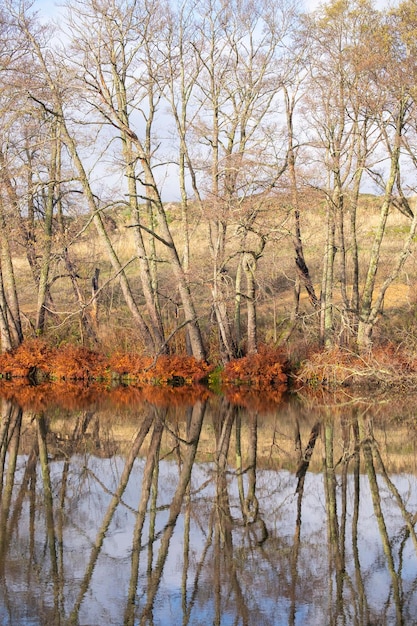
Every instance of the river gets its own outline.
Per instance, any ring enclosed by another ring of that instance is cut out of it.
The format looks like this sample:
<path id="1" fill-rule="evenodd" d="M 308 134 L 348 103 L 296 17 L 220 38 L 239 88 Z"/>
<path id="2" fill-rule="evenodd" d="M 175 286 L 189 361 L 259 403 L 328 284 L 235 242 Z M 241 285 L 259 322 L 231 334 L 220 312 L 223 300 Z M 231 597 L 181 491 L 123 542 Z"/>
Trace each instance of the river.
<path id="1" fill-rule="evenodd" d="M 222 396 L 189 401 L 170 403 L 146 401 L 130 405 L 98 403 L 70 408 L 55 405 L 31 408 L 2 398 L 1 405 L 0 622 L 3 626 L 74 625 L 86 626 L 283 625 L 417 625 L 417 399 L 401 397 L 290 397 L 264 411 L 235 405 Z"/>

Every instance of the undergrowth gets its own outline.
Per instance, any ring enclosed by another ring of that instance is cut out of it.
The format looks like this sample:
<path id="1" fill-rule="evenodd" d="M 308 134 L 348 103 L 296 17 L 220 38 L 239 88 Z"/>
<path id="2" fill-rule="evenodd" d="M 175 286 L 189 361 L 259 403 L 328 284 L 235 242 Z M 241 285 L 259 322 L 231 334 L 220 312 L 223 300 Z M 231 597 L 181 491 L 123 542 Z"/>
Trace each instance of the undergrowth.
<path id="1" fill-rule="evenodd" d="M 337 346 L 330 349 L 315 352 L 302 362 L 294 377 L 296 384 L 316 388 L 320 387 L 333 388 L 352 386 L 383 387 L 397 387 L 413 385 L 417 382 L 417 358 L 408 355 L 391 342 L 375 347 L 367 353 L 360 354 L 348 349 Z"/>
<path id="2" fill-rule="evenodd" d="M 85 348 L 69 344 L 58 348 L 51 347 L 41 340 L 37 339 L 22 343 L 19 347 L 0 355 L 0 376 L 5 379 L 29 379 L 33 382 L 39 383 L 43 381 L 99 381 L 113 384 L 116 382 L 143 385 L 177 387 L 203 384 L 220 388 L 226 386 L 230 388 L 245 386 L 253 392 L 269 389 L 279 393 L 286 387 L 287 377 L 285 361 L 283 355 L 278 351 L 262 347 L 259 353 L 234 360 L 227 364 L 224 369 L 217 368 L 213 365 L 190 356 L 172 355 L 164 355 L 154 359 L 137 354 L 117 352 L 107 356 Z"/>
<path id="3" fill-rule="evenodd" d="M 417 384 L 417 358 L 408 355 L 393 344 L 376 347 L 367 354 L 360 354 L 342 347 L 335 347 L 330 350 L 317 350 L 291 369 L 283 350 L 262 346 L 258 353 L 230 361 L 223 368 L 189 356 L 173 355 L 161 356 L 155 359 L 137 354 L 117 352 L 108 356 L 85 348 L 69 344 L 56 349 L 40 339 L 23 342 L 19 347 L 0 355 L 1 396 L 17 399 L 22 406 L 29 404 L 45 406 L 59 396 L 59 404 L 77 405 L 105 400 L 121 405 L 141 399 L 166 406 L 207 399 L 210 394 L 222 394 L 231 402 L 256 410 L 264 410 L 280 402 L 287 390 L 290 382 L 297 388 L 320 389 L 337 389 L 354 386 L 381 387 L 403 387 Z"/>

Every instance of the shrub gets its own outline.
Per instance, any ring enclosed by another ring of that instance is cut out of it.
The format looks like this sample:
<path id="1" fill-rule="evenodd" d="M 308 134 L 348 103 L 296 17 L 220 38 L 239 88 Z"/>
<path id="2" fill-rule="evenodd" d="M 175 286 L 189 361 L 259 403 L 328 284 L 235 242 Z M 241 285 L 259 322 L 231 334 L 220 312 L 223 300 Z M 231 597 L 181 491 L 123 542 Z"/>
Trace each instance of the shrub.
<path id="1" fill-rule="evenodd" d="M 278 350 L 271 349 L 266 347 L 261 347 L 258 353 L 230 361 L 225 367 L 222 376 L 222 380 L 225 385 L 246 385 L 250 386 L 252 390 L 264 390 L 270 388 L 286 388 L 288 378 L 287 373 L 287 362 L 282 353 Z"/>
<path id="2" fill-rule="evenodd" d="M 341 347 L 334 347 L 330 349 L 316 352 L 302 363 L 296 377 L 297 383 L 314 387 L 322 386 L 329 388 L 354 385 L 383 386 L 403 385 L 408 382 L 415 381 L 417 370 L 412 362 L 391 343 L 388 343 L 362 355 Z"/>
<path id="3" fill-rule="evenodd" d="M 51 350 L 46 343 L 38 339 L 24 341 L 18 347 L 6 352 L 0 354 L 0 372 L 3 377 L 14 378 L 31 377 L 32 375 L 47 374 L 49 370 L 51 355 Z"/>

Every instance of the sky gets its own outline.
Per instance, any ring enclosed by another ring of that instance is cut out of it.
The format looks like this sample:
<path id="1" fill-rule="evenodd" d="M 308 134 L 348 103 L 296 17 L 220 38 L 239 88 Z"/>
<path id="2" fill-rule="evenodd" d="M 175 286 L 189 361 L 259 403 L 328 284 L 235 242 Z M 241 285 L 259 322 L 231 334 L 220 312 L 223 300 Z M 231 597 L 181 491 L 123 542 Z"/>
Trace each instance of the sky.
<path id="1" fill-rule="evenodd" d="M 51 16 L 52 17 L 58 14 L 60 9 L 58 5 L 63 3 L 61 1 L 49 0 L 35 0 L 34 4 L 34 8 L 38 9 L 47 16 Z M 308 11 L 312 11 L 316 9 L 319 5 L 325 3 L 323 0 L 304 0 L 303 4 Z M 389 0 L 374 0 L 377 7 L 381 7 L 386 6 L 389 2 Z M 391 4 L 395 4 L 395 0 L 391 0 Z"/>
<path id="2" fill-rule="evenodd" d="M 46 15 L 55 16 L 59 11 L 59 7 L 58 5 L 62 2 L 56 2 L 53 0 L 35 0 L 34 4 L 34 8 L 39 10 Z M 304 0 L 304 6 L 309 10 L 314 10 L 323 0 Z"/>

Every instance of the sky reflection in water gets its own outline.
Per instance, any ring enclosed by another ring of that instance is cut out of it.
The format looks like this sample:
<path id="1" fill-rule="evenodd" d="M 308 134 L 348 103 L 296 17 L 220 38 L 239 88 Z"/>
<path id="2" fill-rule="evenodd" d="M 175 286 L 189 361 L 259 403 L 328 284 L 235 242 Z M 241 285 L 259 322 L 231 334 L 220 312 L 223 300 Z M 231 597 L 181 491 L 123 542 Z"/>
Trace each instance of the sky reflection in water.
<path id="1" fill-rule="evenodd" d="M 315 410 L 282 406 L 267 416 L 250 414 L 221 400 L 173 410 L 145 405 L 120 418 L 84 410 L 62 416 L 59 411 L 34 415 L 3 402 L 1 437 L 4 458 L 0 543 L 1 555 L 0 622 L 5 625 L 78 624 L 82 625 L 179 624 L 260 625 L 417 624 L 417 486 L 413 428 L 383 419 L 376 420 L 374 409 L 332 412 L 322 407 Z M 393 448 L 403 437 L 403 455 Z"/>

